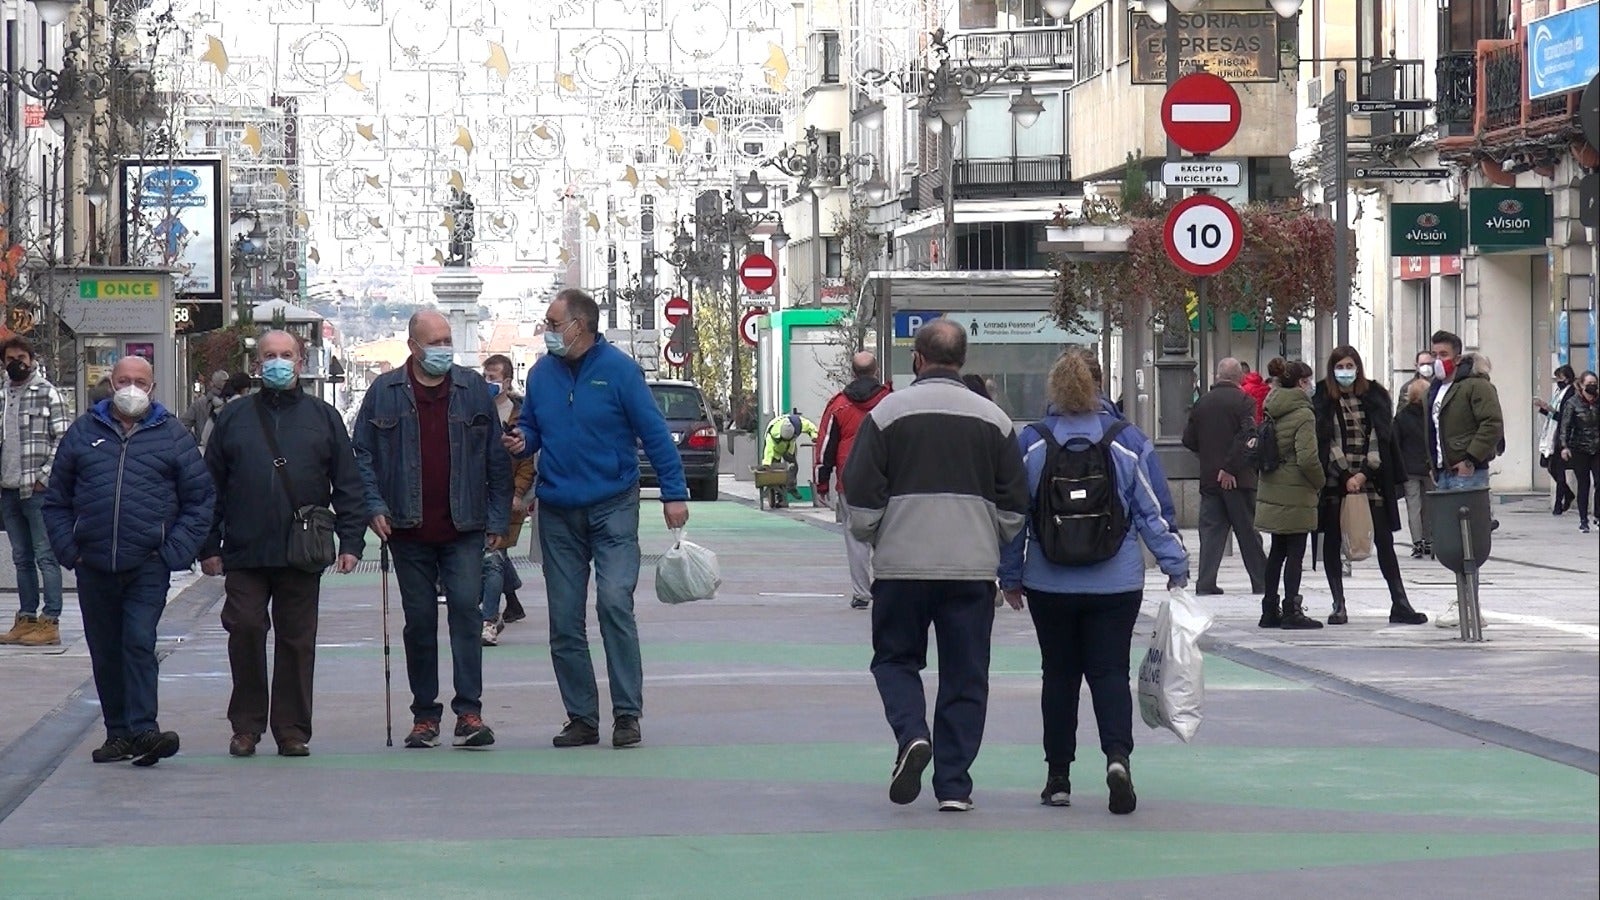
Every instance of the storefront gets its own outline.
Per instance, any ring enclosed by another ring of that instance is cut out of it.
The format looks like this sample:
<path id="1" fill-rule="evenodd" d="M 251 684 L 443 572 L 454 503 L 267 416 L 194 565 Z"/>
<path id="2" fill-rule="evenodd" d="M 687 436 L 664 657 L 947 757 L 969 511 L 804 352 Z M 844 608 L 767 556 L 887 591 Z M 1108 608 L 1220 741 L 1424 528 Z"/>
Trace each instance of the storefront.
<path id="1" fill-rule="evenodd" d="M 72 397 L 81 398 L 125 356 L 140 356 L 150 361 L 155 373 L 154 399 L 171 409 L 181 409 L 178 398 L 187 387 L 187 376 L 178 365 L 174 329 L 174 302 L 172 276 L 169 272 L 134 268 L 55 268 L 44 273 L 44 294 L 64 326 L 75 335 L 76 358 L 82 362 L 76 374 L 56 373 L 56 382 L 70 389 Z"/>

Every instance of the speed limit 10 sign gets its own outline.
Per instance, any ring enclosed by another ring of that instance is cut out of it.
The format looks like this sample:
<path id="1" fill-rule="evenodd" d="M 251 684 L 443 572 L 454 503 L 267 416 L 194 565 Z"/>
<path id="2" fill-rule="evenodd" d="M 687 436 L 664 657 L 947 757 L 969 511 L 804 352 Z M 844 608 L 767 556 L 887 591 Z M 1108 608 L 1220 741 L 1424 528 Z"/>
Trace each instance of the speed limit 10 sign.
<path id="1" fill-rule="evenodd" d="M 1166 218 L 1164 232 L 1165 249 L 1170 259 L 1179 269 L 1196 276 L 1215 275 L 1226 269 L 1238 257 L 1242 243 L 1242 221 L 1230 203 L 1215 196 L 1202 194 L 1189 197 L 1175 206 Z"/>

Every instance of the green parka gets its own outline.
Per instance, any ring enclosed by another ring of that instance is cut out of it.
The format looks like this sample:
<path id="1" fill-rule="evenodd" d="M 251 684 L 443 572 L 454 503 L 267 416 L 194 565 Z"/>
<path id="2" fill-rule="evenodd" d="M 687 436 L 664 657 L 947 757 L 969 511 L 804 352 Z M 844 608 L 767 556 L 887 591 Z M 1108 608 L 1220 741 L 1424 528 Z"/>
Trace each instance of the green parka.
<path id="1" fill-rule="evenodd" d="M 1279 387 L 1272 390 L 1265 403 L 1265 415 L 1274 421 L 1280 464 L 1274 471 L 1261 473 L 1257 497 L 1256 526 L 1259 531 L 1271 534 L 1294 534 L 1315 532 L 1318 522 L 1318 501 L 1325 479 L 1325 474 L 1319 457 L 1315 421 L 1311 399 L 1301 389 Z"/>

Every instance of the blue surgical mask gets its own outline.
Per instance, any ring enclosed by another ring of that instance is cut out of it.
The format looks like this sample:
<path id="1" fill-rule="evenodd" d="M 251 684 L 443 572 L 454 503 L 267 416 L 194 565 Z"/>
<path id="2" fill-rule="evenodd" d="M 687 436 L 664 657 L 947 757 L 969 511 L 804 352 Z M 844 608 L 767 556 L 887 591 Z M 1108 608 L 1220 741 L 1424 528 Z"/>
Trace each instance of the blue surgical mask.
<path id="1" fill-rule="evenodd" d="M 453 347 L 448 346 L 438 347 L 431 346 L 424 349 L 424 356 L 421 362 L 421 368 L 431 376 L 442 376 L 448 373 L 453 365 L 454 355 Z"/>
<path id="2" fill-rule="evenodd" d="M 291 386 L 297 378 L 293 362 L 286 359 L 276 358 L 267 360 L 262 365 L 261 376 L 263 384 L 268 388 L 282 390 Z"/>
<path id="3" fill-rule="evenodd" d="M 558 331 L 551 331 L 547 330 L 544 334 L 544 338 L 547 349 L 550 354 L 557 357 L 564 357 L 568 351 L 568 347 L 563 334 Z"/>
<path id="4" fill-rule="evenodd" d="M 1355 382 L 1358 372 L 1354 369 L 1335 369 L 1334 376 L 1338 384 L 1345 387 L 1349 387 Z"/>
<path id="5" fill-rule="evenodd" d="M 501 385 L 496 382 L 488 382 L 487 385 L 490 397 L 495 399 L 501 392 Z"/>

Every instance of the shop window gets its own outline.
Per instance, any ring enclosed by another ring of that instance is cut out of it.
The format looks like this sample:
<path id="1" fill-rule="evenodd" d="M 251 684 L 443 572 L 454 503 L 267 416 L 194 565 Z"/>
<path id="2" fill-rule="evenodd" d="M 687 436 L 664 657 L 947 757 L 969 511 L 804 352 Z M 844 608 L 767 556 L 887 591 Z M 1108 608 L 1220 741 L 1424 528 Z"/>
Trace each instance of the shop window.
<path id="1" fill-rule="evenodd" d="M 825 237 L 824 242 L 824 277 L 834 279 L 843 277 L 843 248 L 842 239 L 838 237 Z"/>

